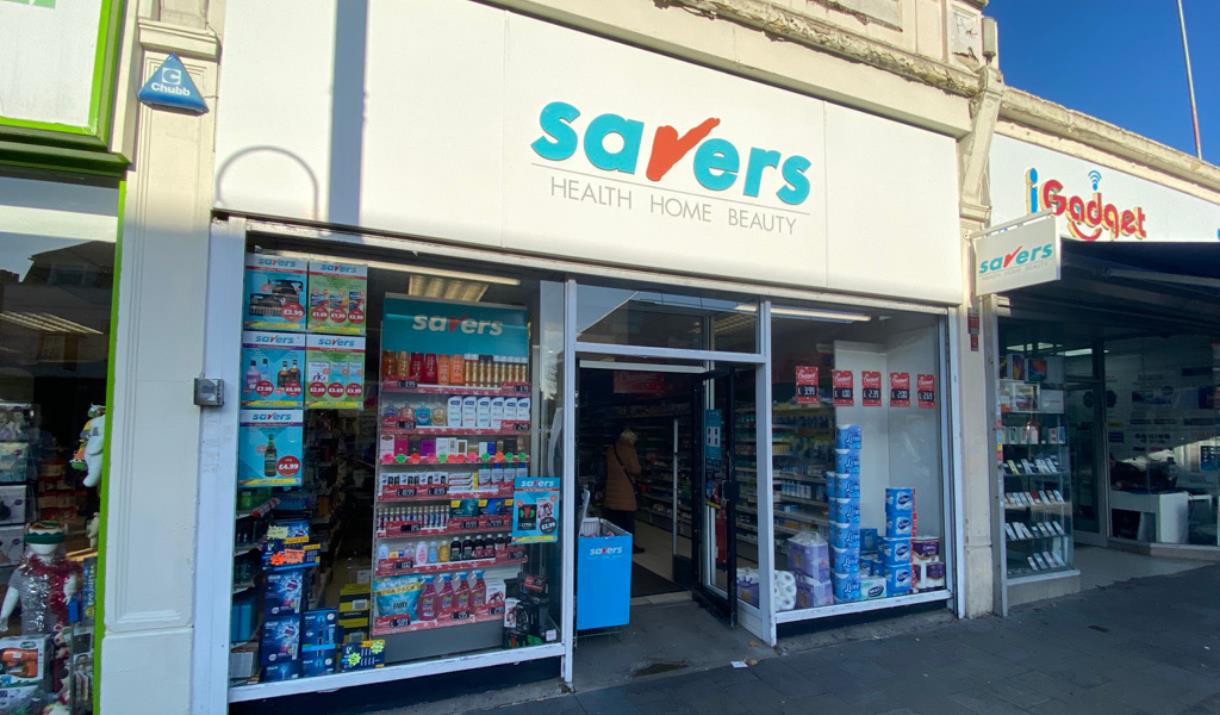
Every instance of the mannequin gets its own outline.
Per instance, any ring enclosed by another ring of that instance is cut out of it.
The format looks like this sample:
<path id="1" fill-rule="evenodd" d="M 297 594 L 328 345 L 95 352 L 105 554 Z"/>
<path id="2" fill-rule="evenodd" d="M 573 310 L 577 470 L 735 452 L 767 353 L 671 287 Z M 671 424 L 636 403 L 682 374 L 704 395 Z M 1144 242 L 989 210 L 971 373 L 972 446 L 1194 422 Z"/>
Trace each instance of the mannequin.
<path id="1" fill-rule="evenodd" d="M 19 602 L 21 606 L 21 634 L 54 634 L 57 626 L 66 624 L 68 604 L 79 587 L 79 578 L 76 565 L 66 559 L 59 551 L 65 537 L 62 527 L 58 523 L 50 521 L 41 521 L 28 524 L 25 535 L 26 553 L 21 564 L 13 571 L 0 611 L 0 628 L 7 630 L 11 616 Z"/>

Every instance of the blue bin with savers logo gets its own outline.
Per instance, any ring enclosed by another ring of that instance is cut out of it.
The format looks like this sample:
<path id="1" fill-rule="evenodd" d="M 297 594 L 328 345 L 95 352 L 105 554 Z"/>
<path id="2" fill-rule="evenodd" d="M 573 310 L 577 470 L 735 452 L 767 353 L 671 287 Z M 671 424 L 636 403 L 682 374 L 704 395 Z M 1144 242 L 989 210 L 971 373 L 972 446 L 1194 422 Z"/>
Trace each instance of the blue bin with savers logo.
<path id="1" fill-rule="evenodd" d="M 588 518 L 582 522 L 577 548 L 576 629 L 581 630 L 621 626 L 629 623 L 630 609 L 633 541 L 631 534 L 604 519 Z"/>

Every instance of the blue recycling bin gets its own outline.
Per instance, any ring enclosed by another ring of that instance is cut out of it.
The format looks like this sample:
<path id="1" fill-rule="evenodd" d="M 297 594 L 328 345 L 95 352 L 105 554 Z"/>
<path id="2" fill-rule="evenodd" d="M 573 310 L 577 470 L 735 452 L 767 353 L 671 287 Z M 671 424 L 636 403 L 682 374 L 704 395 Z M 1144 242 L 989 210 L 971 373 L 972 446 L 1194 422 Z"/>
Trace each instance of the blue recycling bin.
<path id="1" fill-rule="evenodd" d="M 581 630 L 621 626 L 629 623 L 630 609 L 633 543 L 631 534 L 604 519 L 588 517 L 582 524 L 578 538 L 576 606 L 576 629 Z"/>

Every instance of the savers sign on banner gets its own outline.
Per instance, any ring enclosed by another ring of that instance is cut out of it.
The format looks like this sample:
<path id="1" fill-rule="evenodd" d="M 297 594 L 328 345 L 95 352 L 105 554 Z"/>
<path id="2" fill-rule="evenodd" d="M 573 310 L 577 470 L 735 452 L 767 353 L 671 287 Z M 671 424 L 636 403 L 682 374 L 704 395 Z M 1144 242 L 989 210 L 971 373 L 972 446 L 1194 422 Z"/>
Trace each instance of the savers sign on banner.
<path id="1" fill-rule="evenodd" d="M 507 357 L 528 357 L 527 313 L 525 309 L 479 304 L 457 303 L 387 295 L 385 301 L 382 346 L 383 351 L 432 353 L 438 355 L 474 354 Z"/>
<path id="2" fill-rule="evenodd" d="M 1017 226 L 988 232 L 974 240 L 975 266 L 975 293 L 980 296 L 1058 280 L 1061 274 L 1061 248 L 1054 217 L 1049 214 Z"/>

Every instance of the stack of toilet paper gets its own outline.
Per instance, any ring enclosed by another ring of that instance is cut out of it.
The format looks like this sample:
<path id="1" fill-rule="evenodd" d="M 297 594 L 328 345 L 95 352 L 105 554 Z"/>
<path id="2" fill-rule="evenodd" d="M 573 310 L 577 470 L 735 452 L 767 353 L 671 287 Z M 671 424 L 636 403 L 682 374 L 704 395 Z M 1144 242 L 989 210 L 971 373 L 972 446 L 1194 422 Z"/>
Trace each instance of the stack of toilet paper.
<path id="1" fill-rule="evenodd" d="M 751 568 L 738 568 L 736 575 L 737 597 L 741 601 L 757 607 L 760 605 L 759 592 L 759 588 L 760 576 L 758 570 Z"/>
<path id="2" fill-rule="evenodd" d="M 780 611 L 792 610 L 796 607 L 798 598 L 797 577 L 793 572 L 777 570 L 774 574 L 773 583 L 773 597 L 775 610 Z"/>
<path id="3" fill-rule="evenodd" d="M 862 435 L 860 425 L 845 424 L 836 427 L 835 471 L 827 475 L 829 511 L 830 554 L 832 569 L 833 595 L 836 602 L 858 601 L 861 597 L 860 487 Z"/>
<path id="4" fill-rule="evenodd" d="M 937 590 L 945 588 L 945 564 L 941 559 L 941 543 L 939 537 L 913 537 L 911 550 L 912 590 L 917 592 Z"/>
<path id="5" fill-rule="evenodd" d="M 913 576 L 911 565 L 912 541 L 915 520 L 914 489 L 909 487 L 888 487 L 885 494 L 885 513 L 886 521 L 885 536 L 881 544 L 887 596 L 905 595 L 912 590 Z"/>
<path id="6" fill-rule="evenodd" d="M 820 534 L 810 531 L 802 531 L 786 541 L 786 553 L 789 567 L 795 575 L 797 588 L 797 607 L 808 608 L 832 604 L 832 588 L 829 544 Z"/>

